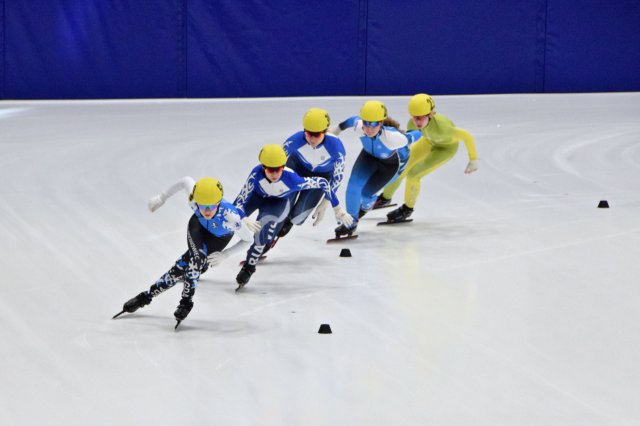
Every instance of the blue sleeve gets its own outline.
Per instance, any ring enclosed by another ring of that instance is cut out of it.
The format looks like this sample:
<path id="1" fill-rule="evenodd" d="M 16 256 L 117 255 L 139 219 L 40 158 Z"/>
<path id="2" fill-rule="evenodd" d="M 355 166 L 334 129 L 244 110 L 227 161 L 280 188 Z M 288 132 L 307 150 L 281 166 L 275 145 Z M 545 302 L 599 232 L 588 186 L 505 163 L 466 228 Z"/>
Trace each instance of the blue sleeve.
<path id="1" fill-rule="evenodd" d="M 287 156 L 288 157 L 295 151 L 297 150 L 297 146 L 300 139 L 302 133 L 305 133 L 303 132 L 296 132 L 296 133 L 287 138 L 287 140 L 282 144 L 283 148 L 284 149 Z"/>
<path id="2" fill-rule="evenodd" d="M 243 187 L 234 202 L 234 206 L 237 208 L 238 212 L 242 218 L 246 217 L 245 207 L 251 198 L 255 195 L 256 189 L 258 187 L 257 174 L 257 169 L 262 166 L 258 166 L 252 170 Z"/>
<path id="3" fill-rule="evenodd" d="M 418 130 L 412 130 L 405 132 L 405 134 L 408 140 L 408 144 L 409 146 L 416 142 L 422 137 L 422 133 Z"/>
<path id="4" fill-rule="evenodd" d="M 339 203 L 338 199 L 331 187 L 329 183 L 325 178 L 319 177 L 304 177 L 302 182 L 298 186 L 299 190 L 316 189 L 322 189 L 325 195 L 325 198 L 329 199 L 332 205 L 332 207 L 336 207 Z"/>
<path id="5" fill-rule="evenodd" d="M 346 163 L 346 155 L 345 150 L 341 142 L 340 144 L 335 144 L 338 146 L 336 158 L 333 169 L 333 173 L 329 183 L 330 183 L 331 190 L 335 193 L 340 186 L 344 178 L 345 167 Z"/>
<path id="6" fill-rule="evenodd" d="M 339 126 L 340 130 L 344 130 L 355 126 L 356 121 L 360 120 L 360 116 L 354 116 L 345 120 L 339 124 Z"/>

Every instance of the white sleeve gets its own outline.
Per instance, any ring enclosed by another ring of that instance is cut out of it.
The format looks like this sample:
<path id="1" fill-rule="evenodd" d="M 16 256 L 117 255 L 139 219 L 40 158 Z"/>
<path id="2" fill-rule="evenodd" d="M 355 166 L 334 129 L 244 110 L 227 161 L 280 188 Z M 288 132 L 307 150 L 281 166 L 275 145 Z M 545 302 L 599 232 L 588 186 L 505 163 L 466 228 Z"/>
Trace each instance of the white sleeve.
<path id="1" fill-rule="evenodd" d="M 246 242 L 249 242 L 254 240 L 255 236 L 253 232 L 247 227 L 245 221 L 241 221 L 241 226 L 239 230 L 237 232 L 238 237 L 242 240 Z"/>
<path id="2" fill-rule="evenodd" d="M 210 267 L 215 267 L 221 264 L 225 259 L 238 253 L 242 251 L 246 251 L 247 247 L 249 246 L 249 242 L 245 241 L 239 241 L 231 247 L 230 247 L 220 252 L 221 251 L 211 253 L 207 258 Z"/>
<path id="3" fill-rule="evenodd" d="M 384 145 L 391 150 L 396 150 L 408 145 L 408 137 L 402 133 L 398 131 L 390 130 L 383 128 L 381 132 L 380 138 Z"/>
<path id="4" fill-rule="evenodd" d="M 247 250 L 249 246 L 249 242 L 241 240 L 242 241 L 239 241 L 231 247 L 224 249 L 225 258 Z"/>
<path id="5" fill-rule="evenodd" d="M 182 189 L 189 195 L 193 189 L 195 182 L 190 176 L 185 176 L 179 180 L 168 189 L 152 197 L 148 202 L 148 207 L 151 212 L 155 212 L 158 208 L 162 206 L 166 200 L 177 192 Z"/>
<path id="6" fill-rule="evenodd" d="M 185 176 L 179 180 L 166 190 L 163 193 L 165 199 L 169 198 L 182 189 L 187 195 L 190 195 L 195 185 L 195 182 L 193 178 L 189 176 Z"/>

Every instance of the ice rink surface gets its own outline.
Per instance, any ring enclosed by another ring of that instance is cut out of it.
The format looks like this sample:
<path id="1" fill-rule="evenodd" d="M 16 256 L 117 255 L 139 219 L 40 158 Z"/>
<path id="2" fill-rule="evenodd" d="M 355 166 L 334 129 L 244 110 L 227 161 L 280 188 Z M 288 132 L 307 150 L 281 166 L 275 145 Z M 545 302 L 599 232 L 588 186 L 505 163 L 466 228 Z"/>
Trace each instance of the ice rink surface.
<path id="1" fill-rule="evenodd" d="M 112 320 L 125 301 L 149 287 L 186 249 L 186 225 L 191 213 L 183 194 L 178 194 L 152 215 L 146 201 L 184 175 L 218 177 L 225 186 L 225 198 L 233 202 L 264 143 L 280 143 L 300 128 L 303 114 L 310 106 L 328 109 L 335 123 L 357 113 L 365 98 L 47 102 L 0 102 L 0 339 L 0 425 L 494 425 L 638 425 L 640 416 L 640 93 L 616 94 L 464 96 L 436 97 L 437 109 L 476 137 L 480 169 L 470 176 L 463 173 L 468 157 L 463 143 L 453 160 L 423 180 L 413 223 L 392 227 L 377 227 L 385 212 L 372 212 L 361 221 L 358 240 L 327 246 L 336 224 L 329 210 L 322 225 L 295 227 L 259 267 L 243 293 L 234 293 L 239 255 L 206 272 L 196 291 L 194 310 L 175 332 L 173 314 L 180 297 L 180 284 L 138 312 Z M 383 98 L 391 115 L 405 124 L 407 97 Z M 360 149 L 359 142 L 348 132 L 341 134 L 348 156 L 348 172 Z M 330 324 L 334 334 L 317 334 L 322 323 Z M 342 247 L 350 248 L 353 258 L 338 257 Z M 596 208 L 600 199 L 609 201 L 610 209 Z M 393 200 L 402 203 L 403 186 Z M 346 179 L 338 195 L 343 201 Z"/>

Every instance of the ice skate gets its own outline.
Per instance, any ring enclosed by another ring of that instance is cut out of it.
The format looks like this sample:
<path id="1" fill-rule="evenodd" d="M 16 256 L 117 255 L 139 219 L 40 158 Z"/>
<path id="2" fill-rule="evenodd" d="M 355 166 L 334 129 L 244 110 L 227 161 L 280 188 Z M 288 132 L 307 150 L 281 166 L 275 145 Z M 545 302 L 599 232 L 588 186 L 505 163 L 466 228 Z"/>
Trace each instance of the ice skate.
<path id="1" fill-rule="evenodd" d="M 293 224 L 289 218 L 286 218 L 283 223 L 282 227 L 281 228 L 277 233 L 277 237 L 283 237 L 287 235 L 291 229 L 293 225 Z"/>
<path id="2" fill-rule="evenodd" d="M 175 312 L 174 311 L 174 316 L 177 321 L 175 328 L 175 330 L 186 317 L 187 317 L 194 305 L 192 300 L 187 298 L 182 298 Z"/>
<path id="3" fill-rule="evenodd" d="M 345 226 L 347 225 L 341 224 L 340 226 L 336 227 L 334 231 L 336 236 L 335 238 L 329 239 L 328 238 L 327 243 L 350 239 L 354 239 L 358 237 L 358 235 L 353 235 L 357 228 L 357 222 L 355 222 L 349 227 Z"/>
<path id="4" fill-rule="evenodd" d="M 236 292 L 243 288 L 249 281 L 252 274 L 255 272 L 256 268 L 254 265 L 245 264 L 242 267 L 236 278 L 236 281 L 238 285 Z"/>
<path id="5" fill-rule="evenodd" d="M 391 199 L 389 199 L 385 198 L 381 193 L 377 198 L 372 208 L 373 209 L 387 208 L 390 207 L 397 205 L 398 204 L 391 204 Z"/>
<path id="6" fill-rule="evenodd" d="M 125 303 L 121 312 L 113 316 L 113 320 L 119 316 L 124 313 L 132 313 L 138 310 L 138 309 L 147 305 L 151 302 L 152 298 L 148 292 L 142 292 L 136 296 Z"/>
<path id="7" fill-rule="evenodd" d="M 354 222 L 351 226 L 347 226 L 343 224 L 335 228 L 336 239 L 345 236 L 350 236 L 354 233 L 357 228 L 357 222 Z"/>
<path id="8" fill-rule="evenodd" d="M 378 223 L 378 225 L 382 225 L 399 223 L 408 222 L 414 220 L 409 218 L 413 212 L 413 208 L 409 208 L 404 203 L 402 206 L 394 210 L 387 214 L 387 221 Z"/>

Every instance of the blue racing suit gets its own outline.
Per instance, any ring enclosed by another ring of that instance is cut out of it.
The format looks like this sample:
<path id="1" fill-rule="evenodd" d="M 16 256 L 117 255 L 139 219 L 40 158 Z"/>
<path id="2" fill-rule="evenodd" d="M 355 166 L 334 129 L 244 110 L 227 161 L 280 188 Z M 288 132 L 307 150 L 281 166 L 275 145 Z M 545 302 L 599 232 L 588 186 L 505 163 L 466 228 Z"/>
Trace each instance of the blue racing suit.
<path id="1" fill-rule="evenodd" d="M 345 161 L 346 155 L 344 147 L 340 139 L 332 134 L 325 134 L 324 139 L 320 144 L 313 148 L 306 140 L 304 131 L 299 131 L 291 136 L 284 142 L 283 147 L 287 155 L 287 167 L 304 177 L 323 177 L 328 181 L 332 191 L 336 193 L 344 177 Z M 299 192 L 289 215 L 291 222 L 296 225 L 302 225 L 313 209 L 323 197 L 324 193 L 322 189 L 313 189 L 307 191 Z"/>

